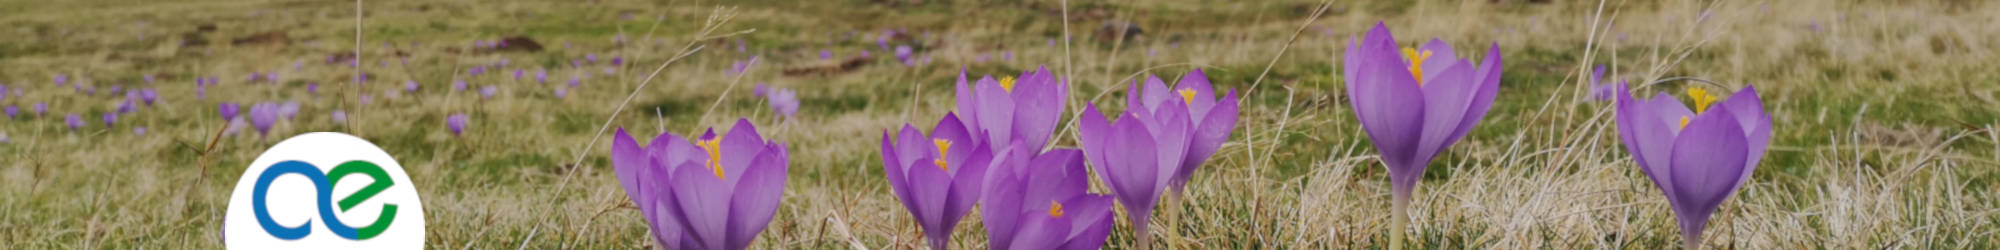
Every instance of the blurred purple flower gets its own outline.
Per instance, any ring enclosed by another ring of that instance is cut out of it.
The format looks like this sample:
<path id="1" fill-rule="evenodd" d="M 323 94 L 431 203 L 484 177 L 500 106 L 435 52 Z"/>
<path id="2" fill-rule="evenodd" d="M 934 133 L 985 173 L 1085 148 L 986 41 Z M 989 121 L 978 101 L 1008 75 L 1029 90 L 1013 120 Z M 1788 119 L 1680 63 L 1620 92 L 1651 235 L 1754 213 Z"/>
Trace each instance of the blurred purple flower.
<path id="1" fill-rule="evenodd" d="M 270 129 L 278 121 L 280 108 L 278 104 L 266 102 L 253 105 L 250 109 L 249 114 L 250 123 L 260 132 L 260 137 L 267 136 Z"/>
<path id="2" fill-rule="evenodd" d="M 419 85 L 416 81 L 412 80 L 406 80 L 405 86 L 404 88 L 405 92 L 414 92 L 418 90 L 419 89 Z"/>
<path id="3" fill-rule="evenodd" d="M 453 114 L 448 117 L 446 121 L 448 127 L 452 133 L 456 136 L 462 135 L 463 130 L 469 121 L 467 116 L 463 114 Z"/>
<path id="4" fill-rule="evenodd" d="M 912 48 L 906 45 L 899 45 L 894 50 L 897 60 L 907 65 L 911 65 L 915 63 L 910 60 L 914 52 Z"/>
<path id="5" fill-rule="evenodd" d="M 68 76 L 64 74 L 58 74 L 54 76 L 54 83 L 59 86 L 68 84 Z"/>
<path id="6" fill-rule="evenodd" d="M 468 74 L 471 75 L 476 76 L 484 73 L 486 67 L 482 66 L 474 66 L 468 69 Z"/>
<path id="7" fill-rule="evenodd" d="M 107 112 L 101 115 L 102 119 L 101 119 L 105 126 L 108 128 L 114 127 L 115 123 L 117 120 L 117 113 L 113 112 Z"/>
<path id="8" fill-rule="evenodd" d="M 739 119 L 726 136 L 717 134 L 713 128 L 693 142 L 671 134 L 661 134 L 643 148 L 621 127 L 614 138 L 610 159 L 621 185 L 652 230 L 654 242 L 664 248 L 689 249 L 746 249 L 768 225 L 782 203 L 790 160 L 783 142 L 765 140 L 747 119 Z"/>
<path id="9" fill-rule="evenodd" d="M 579 87 L 580 85 L 581 76 L 575 75 L 573 75 L 570 80 L 567 81 L 567 85 L 573 88 L 575 87 Z"/>
<path id="10" fill-rule="evenodd" d="M 334 110 L 330 113 L 330 117 L 334 123 L 345 123 L 347 119 L 347 113 L 342 110 Z"/>
<path id="11" fill-rule="evenodd" d="M 467 83 L 462 79 L 455 79 L 452 85 L 454 92 L 460 92 L 464 91 L 467 87 Z"/>
<path id="12" fill-rule="evenodd" d="M 1615 92 L 1617 88 L 1624 85 L 1623 81 L 1616 85 L 1601 82 L 1606 69 L 1605 65 L 1597 65 L 1593 71 L 1590 83 L 1591 88 L 1587 100 L 1593 102 L 1610 101 L 1615 100 L 1616 95 Z"/>
<path id="13" fill-rule="evenodd" d="M 116 113 L 129 113 L 135 111 L 136 107 L 132 100 L 128 99 L 120 102 L 119 106 L 117 106 Z"/>
<path id="14" fill-rule="evenodd" d="M 372 95 L 366 94 L 362 94 L 358 96 L 358 102 L 363 105 L 373 104 L 372 103 L 373 99 Z"/>
<path id="15" fill-rule="evenodd" d="M 558 86 L 559 87 L 554 88 L 554 96 L 559 99 L 565 98 L 568 93 L 568 89 L 567 88 Z"/>
<path id="16" fill-rule="evenodd" d="M 586 62 L 593 63 L 594 63 L 598 60 L 598 56 L 594 53 L 588 53 L 585 58 Z"/>
<path id="17" fill-rule="evenodd" d="M 624 59 L 620 56 L 614 56 L 610 61 L 612 65 L 617 66 L 622 66 L 624 63 Z"/>
<path id="18" fill-rule="evenodd" d="M 45 102 L 43 103 L 36 103 L 33 107 L 34 111 L 37 116 L 41 116 L 46 115 L 48 106 Z"/>
<path id="19" fill-rule="evenodd" d="M 538 83 L 546 84 L 548 76 L 546 70 L 544 69 L 537 69 L 539 70 L 535 73 L 535 77 Z"/>
<path id="20" fill-rule="evenodd" d="M 79 129 L 84 123 L 82 119 L 79 115 L 72 113 L 67 114 L 65 119 L 68 126 L 73 132 Z"/>
<path id="21" fill-rule="evenodd" d="M 1747 87 L 1725 100 L 1720 100 L 1704 88 L 1695 87 L 1687 90 L 1694 102 L 1692 110 L 1664 92 L 1649 100 L 1635 100 L 1630 95 L 1619 94 L 1617 118 L 1621 141 L 1643 171 L 1666 196 L 1678 220 L 1684 245 L 1689 249 L 1699 249 L 1702 232 L 1710 216 L 1750 178 L 1769 145 L 1772 134 L 1771 117 L 1764 111 L 1762 102 L 1753 87 Z M 1617 93 L 1630 93 L 1621 85 Z"/>
<path id="22" fill-rule="evenodd" d="M 226 102 L 218 105 L 218 112 L 221 118 L 225 121 L 233 120 L 239 113 L 241 108 L 239 104 L 234 103 Z"/>
<path id="23" fill-rule="evenodd" d="M 821 60 L 825 60 L 832 59 L 833 57 L 833 53 L 829 50 L 821 50 L 819 54 Z"/>
<path id="24" fill-rule="evenodd" d="M 158 98 L 158 93 L 157 89 L 153 88 L 148 88 L 140 91 L 140 99 L 148 106 L 153 105 Z"/>
<path id="25" fill-rule="evenodd" d="M 279 109 L 279 115 L 284 118 L 288 120 L 295 120 L 296 116 L 299 112 L 300 108 L 300 104 L 296 101 L 287 101 L 281 105 Z"/>
<path id="26" fill-rule="evenodd" d="M 781 88 L 766 88 L 760 84 L 757 89 L 767 89 L 760 95 L 765 97 L 770 106 L 778 113 L 782 115 L 788 120 L 792 119 L 798 111 L 800 104 L 795 92 L 793 90 Z"/>
<path id="27" fill-rule="evenodd" d="M 133 132 L 135 136 L 144 136 L 147 132 L 147 128 L 143 126 L 133 127 Z"/>
<path id="28" fill-rule="evenodd" d="M 15 105 L 10 105 L 4 109 L 9 119 L 14 119 L 18 117 L 19 107 Z"/>
<path id="29" fill-rule="evenodd" d="M 492 85 L 487 85 L 482 87 L 479 91 L 483 99 L 489 99 L 496 95 L 498 90 L 496 86 Z"/>

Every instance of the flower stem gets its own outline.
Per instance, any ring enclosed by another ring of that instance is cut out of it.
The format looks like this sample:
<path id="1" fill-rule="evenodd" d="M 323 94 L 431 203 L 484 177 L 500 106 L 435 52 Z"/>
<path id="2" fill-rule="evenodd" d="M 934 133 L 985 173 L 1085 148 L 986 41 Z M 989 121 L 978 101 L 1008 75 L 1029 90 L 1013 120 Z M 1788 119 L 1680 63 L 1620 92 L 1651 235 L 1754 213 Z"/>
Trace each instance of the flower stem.
<path id="1" fill-rule="evenodd" d="M 1697 250 L 1701 249 L 1701 237 L 1699 229 L 1688 231 L 1682 232 L 1682 245 L 1684 250 Z"/>
<path id="2" fill-rule="evenodd" d="M 1405 233 L 1409 219 L 1407 213 L 1407 209 L 1409 201 L 1409 196 L 1408 192 L 1394 192 L 1392 203 L 1392 212 L 1389 250 L 1401 250 Z"/>

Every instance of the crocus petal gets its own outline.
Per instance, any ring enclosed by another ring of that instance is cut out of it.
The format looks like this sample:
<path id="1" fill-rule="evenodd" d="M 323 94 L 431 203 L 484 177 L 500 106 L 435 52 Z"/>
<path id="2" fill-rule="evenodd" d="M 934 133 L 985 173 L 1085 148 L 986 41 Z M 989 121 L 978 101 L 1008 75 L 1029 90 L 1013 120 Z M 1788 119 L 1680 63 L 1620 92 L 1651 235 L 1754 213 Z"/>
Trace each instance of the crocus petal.
<path id="1" fill-rule="evenodd" d="M 683 222 L 683 231 L 693 238 L 699 247 L 685 245 L 676 247 L 689 248 L 720 249 L 725 242 L 728 222 L 726 218 L 730 216 L 730 193 L 719 191 L 725 187 L 723 180 L 717 179 L 707 167 L 695 162 L 679 166 L 672 178 L 672 190 L 675 194 L 675 202 L 685 217 L 681 218 Z"/>
<path id="2" fill-rule="evenodd" d="M 724 176 L 728 187 L 733 187 L 740 178 L 742 172 L 751 165 L 752 161 L 766 149 L 767 145 L 752 123 L 746 119 L 740 119 L 721 140 L 721 165 L 724 169 Z"/>
<path id="3" fill-rule="evenodd" d="M 1063 201 L 1065 213 L 1064 217 L 1071 222 L 1070 233 L 1067 237 L 1069 241 L 1055 249 L 1075 250 L 1098 249 L 1107 241 L 1113 225 L 1112 211 L 1113 197 L 1101 195 L 1082 195 Z"/>
<path id="4" fill-rule="evenodd" d="M 642 201 L 645 196 L 640 193 L 640 183 L 646 169 L 651 168 L 650 162 L 647 158 L 645 153 L 636 141 L 621 127 L 615 134 L 611 154 L 611 161 L 615 172 L 622 186 L 630 199 L 638 203 L 639 207 L 642 211 L 653 210 Z"/>
<path id="5" fill-rule="evenodd" d="M 1189 147 L 1178 174 L 1183 177 L 1188 176 L 1215 153 L 1233 132 L 1237 121 L 1239 108 L 1238 99 L 1235 90 L 1230 90 L 1224 97 L 1219 104 L 1202 118 L 1193 133 Z M 1176 192 L 1181 187 L 1175 186 Z"/>
<path id="6" fill-rule="evenodd" d="M 1010 177 L 995 177 L 988 181 L 995 187 L 995 191 L 982 195 L 982 203 L 980 207 L 982 221 L 987 230 L 990 249 L 1012 249 L 1010 245 L 1014 237 L 1018 222 L 1024 205 L 1023 198 L 1026 192 L 1020 192 L 1019 187 L 1024 185 L 1021 181 Z"/>
<path id="7" fill-rule="evenodd" d="M 1114 186 L 1120 185 L 1116 178 L 1108 178 L 1109 173 L 1108 153 L 1109 145 L 1104 138 L 1114 132 L 1107 120 L 1093 104 L 1087 104 L 1078 122 L 1079 143 L 1091 166 L 1097 171 L 1098 175 L 1107 185 Z"/>
<path id="8" fill-rule="evenodd" d="M 1748 166 L 1742 165 L 1749 154 L 1741 125 L 1727 109 L 1716 109 L 1695 118 L 1674 142 L 1671 167 L 1665 171 L 1673 177 L 1667 188 L 1675 189 L 1676 196 L 1669 196 L 1670 203 L 1675 207 L 1683 225 L 1695 227 L 1682 229 L 1698 232 L 1711 213 L 1742 184 L 1740 176 Z"/>
<path id="9" fill-rule="evenodd" d="M 937 240 L 949 237 L 956 221 L 947 221 L 947 202 L 952 190 L 951 176 L 943 170 L 933 167 L 910 167 L 908 182 L 911 188 L 913 200 L 907 202 L 913 203 L 917 209 L 911 210 L 913 216 L 922 228 L 927 239 Z M 923 157 L 919 162 L 928 162 L 935 159 L 930 157 Z"/>
<path id="10" fill-rule="evenodd" d="M 1149 75 L 1144 84 L 1143 89 L 1139 94 L 1141 103 L 1128 107 L 1128 110 L 1145 110 L 1147 113 L 1156 112 L 1163 103 L 1169 100 L 1177 100 L 1180 98 L 1172 98 L 1173 94 L 1172 90 L 1165 85 L 1164 81 L 1156 76 Z"/>
<path id="11" fill-rule="evenodd" d="M 1449 141 L 1455 141 L 1465 136 L 1471 129 L 1477 125 L 1490 110 L 1498 92 L 1502 69 L 1502 58 L 1496 43 L 1490 47 L 1488 52 L 1473 74 L 1477 90 L 1462 115 L 1455 130 L 1447 137 Z"/>
<path id="12" fill-rule="evenodd" d="M 1040 215 L 1029 214 L 1021 223 L 1020 230 L 1012 240 L 1010 245 L 1015 249 L 1054 249 L 1065 241 L 1070 231 L 1070 224 L 1067 219 L 1049 216 L 1047 210 L 1043 209 Z"/>
<path id="13" fill-rule="evenodd" d="M 1008 142 L 1012 136 L 1015 112 L 1028 111 L 1017 109 L 1016 100 L 995 81 L 990 81 L 982 78 L 975 87 L 974 95 L 978 102 L 977 112 L 981 115 L 976 123 L 972 124 L 979 131 L 972 131 L 985 134 L 987 138 L 979 138 L 980 141 L 995 143 Z"/>
<path id="14" fill-rule="evenodd" d="M 1635 100 L 1628 94 L 1619 94 L 1617 101 L 1617 118 L 1621 141 L 1641 168 L 1668 197 L 1672 197 L 1676 194 L 1667 186 L 1673 178 L 1663 170 L 1669 166 L 1675 127 L 1679 124 L 1671 125 L 1659 122 L 1652 106 Z M 1627 93 L 1627 86 L 1618 86 L 1619 93 Z"/>
<path id="15" fill-rule="evenodd" d="M 1746 181 L 1754 167 L 1758 165 L 1764 155 L 1772 137 L 1772 125 L 1771 117 L 1764 112 L 1760 98 L 1753 86 L 1747 86 L 1719 104 L 1716 108 L 1728 110 L 1745 130 L 1746 142 L 1750 153 L 1745 162 L 1744 166 L 1753 166 L 1745 168 L 1742 178 L 1739 182 Z"/>
<path id="16" fill-rule="evenodd" d="M 935 148 L 933 142 L 923 135 L 922 132 L 913 126 L 906 124 L 896 139 L 897 141 L 895 148 L 900 160 L 896 165 L 906 172 L 912 168 L 916 168 L 918 163 L 929 163 L 918 159 L 932 157 L 935 153 Z"/>
<path id="17" fill-rule="evenodd" d="M 1424 96 L 1408 69 L 1400 66 L 1400 59 L 1389 53 L 1364 53 L 1359 72 L 1350 72 L 1358 76 L 1356 81 L 1348 83 L 1350 101 L 1359 120 L 1390 169 L 1393 184 L 1397 186 L 1414 186 L 1417 174 L 1425 167 L 1413 161 L 1423 122 Z M 1372 31 L 1369 39 L 1375 39 Z"/>
<path id="18" fill-rule="evenodd" d="M 1427 163 L 1439 152 L 1453 144 L 1458 138 L 1448 137 L 1459 128 L 1459 123 L 1478 90 L 1472 75 L 1472 65 L 1468 63 L 1453 63 L 1438 69 L 1436 78 L 1431 78 L 1429 83 L 1423 86 L 1424 101 L 1423 122 L 1416 148 L 1417 152 L 1413 159 L 1420 164 Z"/>
<path id="19" fill-rule="evenodd" d="M 1200 119 L 1204 118 L 1217 103 L 1215 99 L 1215 90 L 1210 81 L 1202 69 L 1197 68 L 1182 76 L 1174 90 L 1174 95 L 1179 96 L 1179 91 L 1188 90 L 1193 90 L 1192 98 L 1185 101 L 1190 102 L 1189 107 L 1193 118 Z"/>
<path id="20" fill-rule="evenodd" d="M 980 145 L 970 132 L 964 130 L 967 126 L 963 124 L 955 114 L 948 113 L 932 131 L 931 140 L 924 142 L 925 148 L 932 152 L 936 152 L 935 140 L 946 140 L 953 144 L 944 155 L 943 160 L 947 163 L 946 172 L 955 177 L 960 169 L 968 165 L 974 165 L 980 163 L 971 163 L 968 159 L 974 155 Z M 924 162 L 917 163 L 922 165 Z"/>
<path id="21" fill-rule="evenodd" d="M 1432 40 L 1422 46 L 1419 50 L 1427 51 L 1431 54 L 1423 63 L 1422 67 L 1425 71 L 1424 82 L 1427 84 L 1433 83 L 1427 79 L 1436 79 L 1444 72 L 1438 70 L 1450 67 L 1455 64 L 1463 63 L 1464 60 L 1457 56 L 1449 43 L 1437 38 L 1433 38 Z"/>
<path id="22" fill-rule="evenodd" d="M 1158 163 L 1158 147 L 1153 138 L 1152 132 L 1129 113 L 1114 124 L 1110 134 L 1104 140 L 1106 145 L 1104 158 L 1110 165 L 1101 177 L 1105 177 L 1119 200 L 1130 213 L 1133 225 L 1144 225 L 1150 221 L 1150 214 L 1161 191 L 1165 185 L 1162 176 L 1170 176 L 1171 172 L 1163 172 Z"/>
<path id="23" fill-rule="evenodd" d="M 752 160 L 749 168 L 742 173 L 742 179 L 738 182 L 731 202 L 727 249 L 745 249 L 755 238 L 757 234 L 767 227 L 779 206 L 786 182 L 787 159 L 783 153 L 772 150 L 767 150 Z"/>

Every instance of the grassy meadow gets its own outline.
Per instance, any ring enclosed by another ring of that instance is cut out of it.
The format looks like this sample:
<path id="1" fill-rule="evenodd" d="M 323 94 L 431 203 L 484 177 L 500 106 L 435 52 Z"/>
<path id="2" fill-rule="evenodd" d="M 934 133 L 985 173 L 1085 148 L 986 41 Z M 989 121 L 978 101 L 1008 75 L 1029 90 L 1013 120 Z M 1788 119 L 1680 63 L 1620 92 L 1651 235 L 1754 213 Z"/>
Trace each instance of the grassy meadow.
<path id="1" fill-rule="evenodd" d="M 1429 166 L 1412 204 L 1410 246 L 1426 249 L 1663 249 L 1679 245 L 1672 209 L 1620 143 L 1611 104 L 1588 99 L 1590 67 L 1607 65 L 1607 81 L 1697 77 L 1734 89 L 1755 85 L 1774 119 L 1774 142 L 1748 184 L 1718 211 L 1706 233 L 1708 247 L 1735 249 L 2000 248 L 2000 69 L 2000 4 L 1964 0 L 1574 1 L 1272 1 L 675 0 L 485 1 L 451 0 L 367 1 L 357 23 L 355 2 L 290 0 L 0 1 L 0 86 L 0 107 L 19 106 L 22 114 L 0 124 L 0 245 L 20 249 L 221 249 L 220 224 L 233 186 L 253 159 L 281 138 L 319 130 L 349 133 L 375 142 L 399 160 L 423 198 L 431 249 L 622 249 L 654 247 L 643 218 L 626 197 L 609 162 L 612 131 L 622 127 L 645 140 L 662 132 L 688 135 L 746 117 L 791 150 L 789 181 L 777 216 L 752 249 L 905 249 L 925 246 L 916 225 L 888 187 L 878 150 L 882 132 L 909 123 L 926 128 L 950 111 L 956 76 L 1009 75 L 1046 66 L 1074 86 L 1055 144 L 1076 147 L 1075 114 L 1087 103 L 1122 112 L 1126 82 L 1155 74 L 1170 80 L 1195 68 L 1243 94 L 1241 118 L 1231 140 L 1192 177 L 1183 202 L 1163 204 L 1152 229 L 1156 245 L 1173 249 L 1369 249 L 1387 247 L 1389 184 L 1386 171 L 1350 108 L 1339 62 L 1347 42 L 1380 21 L 1395 31 L 1401 45 L 1442 38 L 1465 54 L 1498 42 L 1505 66 L 1498 99 L 1483 123 Z M 297 117 L 280 121 L 265 137 L 221 119 L 218 103 L 299 102 Z M 750 90 L 758 84 L 795 89 L 802 104 L 796 118 L 778 116 Z M 158 89 L 159 102 L 138 107 L 107 128 L 98 115 L 117 111 L 126 95 L 114 90 Z M 976 214 L 960 223 L 952 247 L 983 249 L 987 238 Z M 1122 214 L 1106 248 L 1136 248 Z M 483 44 L 511 37 L 533 40 L 541 50 L 492 49 Z M 471 117 L 464 135 L 455 137 L 444 120 L 455 113 Z M 912 63 L 899 62 L 882 44 L 914 47 Z M 1677 94 L 1686 81 L 1637 89 Z M 65 114 L 81 115 L 86 125 L 73 130 L 64 122 Z M 198 91 L 195 82 L 209 76 L 221 81 Z M 275 80 L 247 81 L 252 74 L 276 74 Z M 37 102 L 47 104 L 46 115 L 30 112 Z"/>

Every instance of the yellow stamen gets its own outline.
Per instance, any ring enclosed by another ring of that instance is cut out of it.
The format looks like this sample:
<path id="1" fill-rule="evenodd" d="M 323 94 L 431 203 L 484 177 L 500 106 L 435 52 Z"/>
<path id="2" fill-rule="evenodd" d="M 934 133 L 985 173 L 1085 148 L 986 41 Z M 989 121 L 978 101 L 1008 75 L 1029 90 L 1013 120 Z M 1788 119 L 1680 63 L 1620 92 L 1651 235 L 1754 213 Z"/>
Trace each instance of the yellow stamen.
<path id="1" fill-rule="evenodd" d="M 1709 106 L 1718 101 L 1719 97 L 1711 93 L 1703 87 L 1694 87 L 1687 90 L 1688 95 L 1690 96 L 1694 103 L 1694 110 L 1696 114 L 1702 114 Z"/>
<path id="2" fill-rule="evenodd" d="M 1683 129 L 1687 126 L 1690 121 L 1690 118 L 1686 116 L 1682 116 L 1680 119 L 1680 128 Z"/>
<path id="3" fill-rule="evenodd" d="M 951 141 L 943 139 L 935 139 L 934 143 L 938 149 L 938 156 L 933 163 L 938 166 L 942 170 L 949 170 L 946 161 L 948 150 L 952 143 Z"/>
<path id="4" fill-rule="evenodd" d="M 1191 104 L 1193 98 L 1196 93 L 1196 91 L 1190 88 L 1184 88 L 1178 91 L 1178 92 L 1183 99 L 1184 103 Z"/>
<path id="5" fill-rule="evenodd" d="M 1413 48 L 1404 48 L 1402 51 L 1404 55 L 1409 61 L 1410 67 L 1409 69 L 1420 86 L 1424 83 L 1423 78 L 1424 75 L 1422 67 L 1423 63 L 1428 57 L 1432 55 L 1432 51 L 1424 50 L 1423 52 Z"/>
<path id="6" fill-rule="evenodd" d="M 705 140 L 696 141 L 697 146 L 703 148 L 708 154 L 710 158 L 708 163 L 708 167 L 712 168 L 714 175 L 719 179 L 724 179 L 725 175 L 723 168 L 720 165 L 720 159 L 721 155 L 720 148 L 720 142 L 721 136 L 717 136 L 716 138 Z"/>
<path id="7" fill-rule="evenodd" d="M 1010 92 L 1016 83 L 1016 79 L 1012 77 L 1004 77 L 999 80 L 999 85 L 1006 91 Z"/>
<path id="8" fill-rule="evenodd" d="M 1051 201 L 1051 205 L 1048 213 L 1055 218 L 1059 218 L 1064 215 L 1063 207 L 1060 203 L 1055 201 Z"/>

